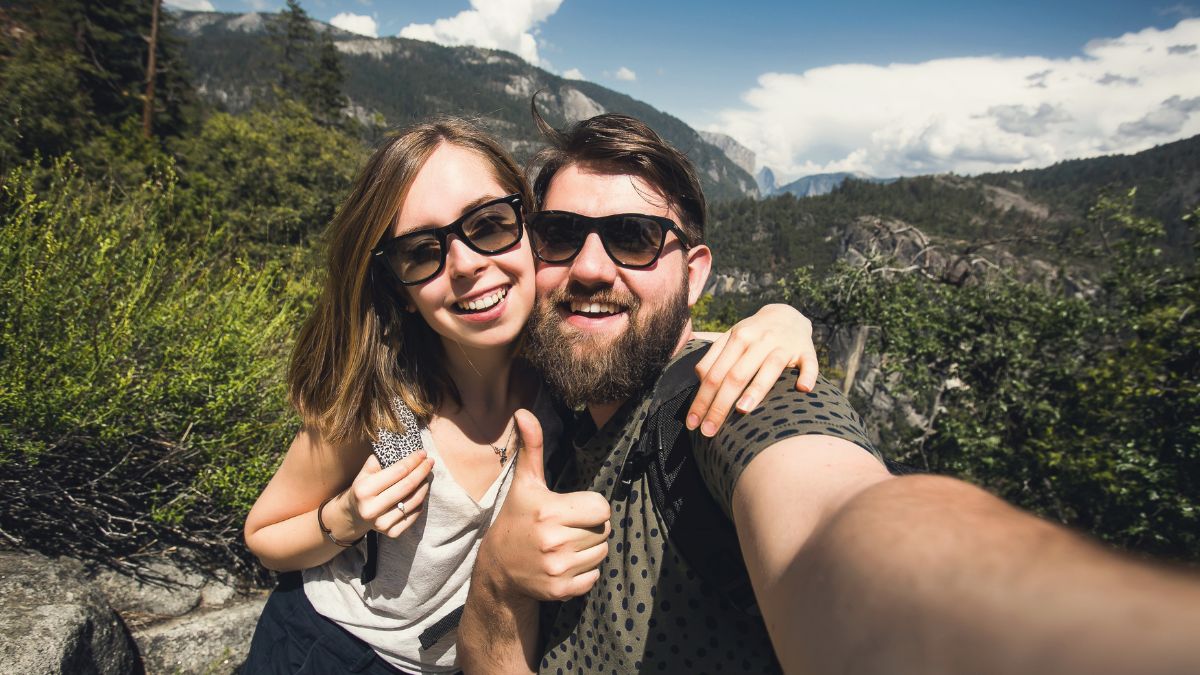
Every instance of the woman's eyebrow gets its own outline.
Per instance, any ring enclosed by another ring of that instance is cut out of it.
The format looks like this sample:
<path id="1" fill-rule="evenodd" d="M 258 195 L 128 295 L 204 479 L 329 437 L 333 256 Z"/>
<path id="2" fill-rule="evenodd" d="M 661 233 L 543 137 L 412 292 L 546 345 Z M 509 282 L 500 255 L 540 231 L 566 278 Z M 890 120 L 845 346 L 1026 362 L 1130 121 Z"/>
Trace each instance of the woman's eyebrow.
<path id="1" fill-rule="evenodd" d="M 460 213 L 460 216 L 486 203 L 499 199 L 502 195 L 486 195 L 486 194 L 473 200 L 465 205 Z"/>
<path id="2" fill-rule="evenodd" d="M 486 194 L 466 203 L 460 212 L 459 216 L 464 215 L 470 211 L 484 204 L 500 198 L 502 196 L 491 196 Z M 417 225 L 399 235 L 409 234 L 443 227 L 449 223 L 426 223 Z"/>

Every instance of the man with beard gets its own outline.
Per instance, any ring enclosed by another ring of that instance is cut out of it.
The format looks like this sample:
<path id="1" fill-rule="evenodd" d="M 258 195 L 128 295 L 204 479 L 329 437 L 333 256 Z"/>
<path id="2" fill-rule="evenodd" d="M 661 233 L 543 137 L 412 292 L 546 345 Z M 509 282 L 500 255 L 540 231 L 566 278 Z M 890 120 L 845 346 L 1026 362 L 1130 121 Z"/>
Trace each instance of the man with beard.
<path id="1" fill-rule="evenodd" d="M 860 418 L 823 379 L 808 394 L 795 391 L 785 374 L 757 409 L 714 430 L 703 425 L 691 434 L 684 464 L 629 472 L 631 457 L 662 424 L 653 409 L 678 363 L 701 346 L 691 338 L 688 308 L 700 297 L 712 258 L 703 241 L 706 205 L 688 160 L 637 119 L 606 113 L 559 133 L 537 118 L 551 144 L 533 189 L 543 210 L 528 217 L 528 230 L 538 262 L 538 298 L 524 351 L 567 404 L 587 407 L 582 424 L 567 446 L 568 461 L 548 488 L 542 465 L 541 434 L 531 414 L 517 413 L 524 443 L 507 500 L 481 546 L 458 636 L 466 672 L 854 672 L 1200 672 L 1193 627 L 1200 625 L 1200 585 L 1190 578 L 1129 563 L 960 481 L 934 476 L 892 477 L 866 438 Z M 754 588 L 711 576 L 709 562 L 692 547 L 699 526 L 678 527 L 688 514 L 706 508 L 717 556 L 723 527 L 735 529 L 741 555 L 731 577 L 746 572 Z M 663 501 L 661 483 L 692 474 L 707 500 Z"/>

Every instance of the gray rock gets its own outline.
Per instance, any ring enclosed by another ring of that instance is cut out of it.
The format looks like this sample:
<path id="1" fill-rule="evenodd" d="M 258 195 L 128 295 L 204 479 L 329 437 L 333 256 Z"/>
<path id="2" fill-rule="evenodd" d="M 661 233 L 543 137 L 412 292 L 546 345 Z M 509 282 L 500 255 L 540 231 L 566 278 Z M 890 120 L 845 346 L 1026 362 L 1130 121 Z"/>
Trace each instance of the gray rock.
<path id="1" fill-rule="evenodd" d="M 759 292 L 772 285 L 775 280 L 774 275 L 770 273 L 755 273 L 735 268 L 721 271 L 717 271 L 711 274 L 705 286 L 704 292 L 717 296 L 729 294 L 749 294 Z"/>
<path id="2" fill-rule="evenodd" d="M 145 576 L 141 579 L 125 575 L 106 568 L 96 574 L 94 581 L 107 598 L 111 606 L 123 615 L 132 613 L 164 617 L 178 617 L 198 607 L 205 580 L 201 574 L 184 570 L 164 560 L 154 562 L 144 566 Z"/>
<path id="3" fill-rule="evenodd" d="M 49 558 L 34 554 L 0 551 L 0 672 L 36 675 L 64 673 L 77 674 L 122 674 L 134 671 L 136 659 L 128 634 L 102 594 L 84 578 L 82 565 L 76 561 Z"/>
<path id="4" fill-rule="evenodd" d="M 241 596 L 231 575 L 221 572 L 215 579 L 209 578 L 201 590 L 200 607 L 211 607 L 222 606 Z"/>
<path id="5" fill-rule="evenodd" d="M 196 611 L 183 617 L 162 622 L 133 632 L 147 674 L 233 673 L 245 661 L 255 626 L 266 600 L 265 594 L 254 599 L 233 603 L 221 608 Z"/>
<path id="6" fill-rule="evenodd" d="M 210 577 L 169 559 L 164 558 L 143 565 L 141 577 L 128 576 L 109 569 L 100 570 L 93 579 L 115 610 L 128 620 L 137 623 L 143 623 L 148 620 L 181 616 L 199 607 L 223 605 L 233 599 L 237 593 L 231 578 L 226 574 Z"/>
<path id="7" fill-rule="evenodd" d="M 722 151 L 731 161 L 749 174 L 753 175 L 756 162 L 756 155 L 753 151 L 746 147 L 730 136 L 719 132 L 711 132 L 701 130 L 697 132 L 704 141 L 713 145 Z"/>

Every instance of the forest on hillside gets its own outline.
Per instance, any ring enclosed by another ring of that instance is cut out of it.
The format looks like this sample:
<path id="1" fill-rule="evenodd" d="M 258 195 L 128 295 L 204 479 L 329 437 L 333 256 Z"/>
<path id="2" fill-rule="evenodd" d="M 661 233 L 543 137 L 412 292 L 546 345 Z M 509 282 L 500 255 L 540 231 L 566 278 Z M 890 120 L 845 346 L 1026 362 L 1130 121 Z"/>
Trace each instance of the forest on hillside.
<path id="1" fill-rule="evenodd" d="M 243 516 L 273 471 L 299 421 L 287 406 L 283 377 L 292 342 L 318 288 L 322 232 L 379 132 L 346 116 L 345 64 L 327 34 L 317 31 L 294 1 L 266 37 L 275 56 L 263 95 L 238 113 L 220 110 L 198 94 L 168 12 L 160 18 L 152 77 L 146 77 L 152 6 L 133 1 L 56 0 L 0 9 L 0 492 L 0 543 L 124 566 L 135 565 L 140 554 L 182 546 L 253 578 L 259 572 L 240 541 Z M 962 476 L 1035 511 L 1136 552 L 1193 562 L 1200 559 L 1200 291 L 1194 263 L 1199 215 L 1194 196 L 1169 204 L 1174 165 L 1139 165 L 1121 181 L 1085 179 L 1096 165 L 1082 163 L 1042 174 L 910 178 L 882 187 L 852 181 L 828 197 L 727 200 L 712 204 L 711 242 L 718 260 L 753 261 L 777 280 L 760 299 L 704 299 L 695 314 L 705 328 L 730 325 L 747 303 L 769 298 L 789 301 L 833 332 L 869 327 L 865 350 L 896 402 L 888 408 L 863 400 L 890 456 L 916 469 Z M 1092 276 L 1086 292 L 1053 280 L 1033 282 L 1002 272 L 963 279 L 879 255 L 847 260 L 829 231 L 867 216 L 910 223 L 944 243 L 1008 238 L 1008 250 L 1077 266 Z M 989 186 L 1023 190 L 1079 218 L 1043 223 L 989 201 Z"/>

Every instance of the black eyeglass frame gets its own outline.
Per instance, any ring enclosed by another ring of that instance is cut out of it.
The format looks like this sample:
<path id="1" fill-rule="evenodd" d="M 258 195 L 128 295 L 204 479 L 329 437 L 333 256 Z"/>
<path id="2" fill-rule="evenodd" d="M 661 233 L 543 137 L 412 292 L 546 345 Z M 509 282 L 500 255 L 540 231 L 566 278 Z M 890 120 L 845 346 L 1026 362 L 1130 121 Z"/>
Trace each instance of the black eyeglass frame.
<path id="1" fill-rule="evenodd" d="M 670 218 L 639 213 L 629 213 L 613 214 L 597 217 L 591 217 L 568 211 L 549 210 L 536 212 L 530 215 L 527 222 L 534 254 L 537 259 L 548 264 L 569 264 L 581 252 L 589 235 L 594 232 L 599 236 L 603 247 L 612 262 L 620 267 L 628 269 L 644 269 L 653 266 L 659 259 L 666 244 L 666 233 L 674 232 L 684 251 L 691 248 L 686 235 L 678 224 Z M 626 263 L 618 259 L 611 248 L 604 228 L 606 221 L 635 217 L 655 222 L 661 229 L 661 237 L 654 253 L 648 262 L 641 264 Z M 586 229 L 575 251 L 565 258 L 553 260 L 545 258 L 539 250 L 536 222 L 542 214 L 555 215 L 563 215 L 572 217 L 577 225 L 581 223 L 586 224 Z"/>
<path id="2" fill-rule="evenodd" d="M 521 242 L 525 228 L 525 219 L 522 207 L 522 199 L 520 193 L 513 193 L 481 204 L 469 210 L 452 223 L 437 228 L 425 229 L 390 238 L 376 246 L 372 251 L 372 260 L 378 263 L 398 283 L 405 286 L 419 285 L 432 279 L 444 270 L 449 250 L 449 235 L 453 234 L 469 248 L 477 253 L 488 256 L 500 254 L 512 249 Z M 480 211 L 498 204 L 507 204 L 512 207 L 516 217 L 517 235 L 512 242 L 498 249 L 488 250 L 480 247 L 467 236 L 462 226 L 474 215 Z M 388 261 L 388 253 L 403 240 L 432 235 L 436 238 L 439 243 L 441 252 L 439 264 L 433 272 L 418 280 L 404 281 Z"/>

